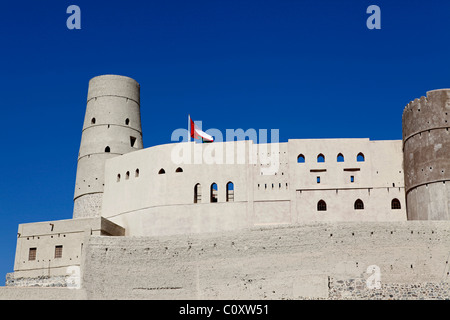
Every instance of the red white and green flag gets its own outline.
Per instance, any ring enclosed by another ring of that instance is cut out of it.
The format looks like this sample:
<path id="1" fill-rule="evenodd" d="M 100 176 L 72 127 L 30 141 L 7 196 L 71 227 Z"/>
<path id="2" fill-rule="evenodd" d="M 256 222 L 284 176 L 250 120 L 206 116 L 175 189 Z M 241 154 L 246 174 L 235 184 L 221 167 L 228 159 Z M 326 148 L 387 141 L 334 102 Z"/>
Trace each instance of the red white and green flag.
<path id="1" fill-rule="evenodd" d="M 201 139 L 203 143 L 204 142 L 213 142 L 214 140 L 214 138 L 210 135 L 201 130 L 196 126 L 194 122 L 190 117 L 190 114 L 189 117 L 190 137 L 194 139 Z"/>

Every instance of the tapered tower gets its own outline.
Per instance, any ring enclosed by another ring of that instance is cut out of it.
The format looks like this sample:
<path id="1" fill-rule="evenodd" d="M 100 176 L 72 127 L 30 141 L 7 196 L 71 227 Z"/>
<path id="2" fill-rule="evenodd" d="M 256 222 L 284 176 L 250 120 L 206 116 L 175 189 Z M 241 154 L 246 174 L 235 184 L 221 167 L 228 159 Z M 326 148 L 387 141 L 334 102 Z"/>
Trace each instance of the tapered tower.
<path id="1" fill-rule="evenodd" d="M 116 75 L 103 75 L 92 78 L 89 83 L 86 112 L 83 127 L 80 148 L 78 158 L 74 200 L 73 218 L 91 217 L 100 216 L 104 186 L 104 166 L 107 159 L 143 148 L 142 132 L 140 114 L 140 85 L 134 80 L 128 77 Z"/>
<path id="2" fill-rule="evenodd" d="M 403 143 L 405 184 L 408 220 L 450 220 L 450 134 L 449 130 L 450 122 L 450 89 L 427 91 L 427 97 L 422 97 L 411 102 L 406 106 L 403 115 Z"/>

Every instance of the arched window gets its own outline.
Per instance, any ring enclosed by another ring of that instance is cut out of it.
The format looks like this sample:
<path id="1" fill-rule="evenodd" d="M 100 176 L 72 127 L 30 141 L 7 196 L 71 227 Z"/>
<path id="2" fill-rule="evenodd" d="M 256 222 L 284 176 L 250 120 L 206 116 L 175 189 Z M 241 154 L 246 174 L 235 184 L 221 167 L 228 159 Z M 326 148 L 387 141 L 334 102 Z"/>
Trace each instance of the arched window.
<path id="1" fill-rule="evenodd" d="M 120 182 L 121 176 L 119 173 L 117 176 L 117 182 Z"/>
<path id="2" fill-rule="evenodd" d="M 396 198 L 394 198 L 391 202 L 391 209 L 401 209 L 401 205 L 400 201 Z"/>
<path id="3" fill-rule="evenodd" d="M 357 162 L 363 162 L 365 161 L 365 157 L 363 153 L 360 152 L 357 156 Z"/>
<path id="4" fill-rule="evenodd" d="M 128 170 L 126 173 L 126 177 L 125 175 L 126 180 L 128 180 L 130 176 L 130 172 Z"/>
<path id="5" fill-rule="evenodd" d="M 105 149 L 105 152 L 108 153 L 110 152 L 110 148 L 108 145 Z"/>
<path id="6" fill-rule="evenodd" d="M 201 203 L 201 187 L 200 183 L 197 183 L 194 187 L 194 203 Z"/>
<path id="7" fill-rule="evenodd" d="M 216 183 L 212 183 L 210 189 L 210 202 L 213 203 L 218 202 L 218 190 L 217 185 Z"/>
<path id="8" fill-rule="evenodd" d="M 354 204 L 354 209 L 357 210 L 363 210 L 364 208 L 364 204 L 362 200 L 358 199 L 357 199 Z"/>
<path id="9" fill-rule="evenodd" d="M 162 168 L 161 168 L 158 173 L 159 174 L 165 174 L 165 170 Z"/>
<path id="10" fill-rule="evenodd" d="M 317 211 L 327 211 L 327 206 L 325 201 L 324 200 L 320 200 L 317 204 Z"/>
<path id="11" fill-rule="evenodd" d="M 318 163 L 322 163 L 325 162 L 325 158 L 323 154 L 319 154 L 317 157 L 317 161 Z"/>
<path id="12" fill-rule="evenodd" d="M 337 156 L 337 162 L 344 162 L 344 157 L 342 153 L 339 153 Z"/>
<path id="13" fill-rule="evenodd" d="M 176 170 L 177 173 L 179 173 L 183 172 L 183 169 L 180 167 L 179 166 Z"/>
<path id="14" fill-rule="evenodd" d="M 130 121 L 128 118 L 125 120 L 125 124 L 128 125 L 129 125 Z"/>
<path id="15" fill-rule="evenodd" d="M 303 154 L 299 154 L 301 155 L 298 155 L 297 159 L 297 163 L 305 163 L 305 156 Z"/>
<path id="16" fill-rule="evenodd" d="M 135 173 L 135 177 L 139 177 L 139 172 L 140 174 L 139 169 L 136 169 Z"/>
<path id="17" fill-rule="evenodd" d="M 95 117 L 91 119 L 91 124 L 95 124 L 96 122 L 96 121 Z"/>
<path id="18" fill-rule="evenodd" d="M 231 181 L 227 183 L 226 188 L 226 201 L 229 202 L 233 202 L 234 200 L 234 185 Z"/>

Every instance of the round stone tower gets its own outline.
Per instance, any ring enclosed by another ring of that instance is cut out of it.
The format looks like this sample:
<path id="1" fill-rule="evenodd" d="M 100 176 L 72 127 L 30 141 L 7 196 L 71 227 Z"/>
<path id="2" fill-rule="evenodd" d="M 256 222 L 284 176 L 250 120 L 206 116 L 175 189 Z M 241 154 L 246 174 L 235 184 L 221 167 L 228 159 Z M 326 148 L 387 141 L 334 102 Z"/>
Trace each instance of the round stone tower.
<path id="1" fill-rule="evenodd" d="M 86 110 L 78 158 L 74 200 L 73 218 L 92 217 L 101 215 L 102 198 L 104 187 L 104 166 L 107 159 L 143 148 L 142 133 L 140 115 L 140 85 L 134 80 L 125 76 L 111 75 L 102 75 L 91 79 L 89 85 Z"/>
<path id="2" fill-rule="evenodd" d="M 402 119 L 405 186 L 407 207 L 407 214 L 408 220 L 450 220 L 450 134 L 449 130 L 450 96 L 450 89 L 427 91 L 427 97 L 422 97 L 411 102 L 405 107 Z"/>

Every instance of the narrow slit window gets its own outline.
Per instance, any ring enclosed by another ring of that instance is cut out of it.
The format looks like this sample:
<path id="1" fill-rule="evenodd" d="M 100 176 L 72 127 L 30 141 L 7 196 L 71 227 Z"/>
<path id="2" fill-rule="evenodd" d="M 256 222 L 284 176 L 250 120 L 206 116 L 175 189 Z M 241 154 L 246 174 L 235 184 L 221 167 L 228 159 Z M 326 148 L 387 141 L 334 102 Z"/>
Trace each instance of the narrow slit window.
<path id="1" fill-rule="evenodd" d="M 130 143 L 131 147 L 135 147 L 136 137 L 130 136 Z"/>
<path id="2" fill-rule="evenodd" d="M 213 203 L 217 203 L 218 201 L 218 190 L 217 185 L 218 184 L 215 183 L 211 184 L 210 193 L 210 202 Z"/>
<path id="3" fill-rule="evenodd" d="M 226 201 L 229 202 L 233 202 L 234 200 L 234 185 L 231 181 L 227 183 L 226 188 L 227 193 L 226 194 Z"/>
<path id="4" fill-rule="evenodd" d="M 202 184 L 198 183 L 194 186 L 194 203 L 201 203 L 201 185 Z"/>

